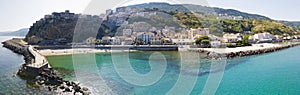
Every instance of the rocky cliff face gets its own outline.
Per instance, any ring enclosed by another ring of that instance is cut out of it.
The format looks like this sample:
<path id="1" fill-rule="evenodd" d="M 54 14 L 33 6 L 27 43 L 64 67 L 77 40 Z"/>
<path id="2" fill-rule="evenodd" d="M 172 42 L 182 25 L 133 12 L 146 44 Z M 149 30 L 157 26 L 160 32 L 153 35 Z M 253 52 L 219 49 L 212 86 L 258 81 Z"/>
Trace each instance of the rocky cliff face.
<path id="1" fill-rule="evenodd" d="M 97 33 L 102 20 L 99 16 L 83 15 L 71 13 L 70 14 L 67 10 L 66 12 L 56 13 L 52 13 L 52 15 L 47 15 L 43 18 L 35 23 L 30 27 L 29 32 L 26 36 L 25 40 L 29 43 L 27 44 L 36 45 L 60 45 L 70 43 L 73 41 L 74 32 L 77 32 L 77 34 L 80 34 L 80 40 L 85 40 L 86 37 L 91 35 L 91 31 L 96 31 L 96 35 Z M 76 31 L 75 29 L 76 26 Z"/>

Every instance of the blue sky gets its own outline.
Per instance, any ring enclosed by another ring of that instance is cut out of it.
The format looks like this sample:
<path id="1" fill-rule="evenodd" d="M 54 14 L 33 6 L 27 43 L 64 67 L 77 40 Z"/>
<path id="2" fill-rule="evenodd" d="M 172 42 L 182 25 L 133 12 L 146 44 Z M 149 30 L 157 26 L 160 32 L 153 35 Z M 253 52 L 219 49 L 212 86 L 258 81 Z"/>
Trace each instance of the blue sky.
<path id="1" fill-rule="evenodd" d="M 50 14 L 53 12 L 61 12 L 67 9 L 72 12 L 79 13 L 90 13 L 84 11 L 86 8 L 94 11 L 98 8 L 92 9 L 95 7 L 88 8 L 86 7 L 90 4 L 91 0 L 7 0 L 3 0 L 0 4 L 1 8 L 0 9 L 1 14 L 0 21 L 1 19 L 0 26 L 0 31 L 14 31 L 23 28 L 29 28 L 33 23 L 41 18 L 46 14 Z M 296 0 L 207 0 L 209 6 L 225 8 L 230 9 L 236 9 L 245 12 L 259 14 L 264 15 L 273 19 L 279 20 L 300 21 L 300 16 L 299 18 L 300 13 L 298 11 L 300 8 L 300 1 Z M 130 4 L 141 3 L 146 2 L 150 2 L 148 1 L 154 2 L 165 1 L 163 0 L 136 0 L 129 3 Z M 104 6 L 108 2 L 103 0 L 97 0 L 101 3 L 98 7 Z M 112 2 L 116 4 L 123 0 L 113 0 Z M 186 0 L 184 1 L 191 1 L 186 3 L 194 3 L 195 0 Z M 206 2 L 205 0 L 196 0 L 196 1 L 201 3 Z M 98 4 L 93 4 L 96 5 Z"/>

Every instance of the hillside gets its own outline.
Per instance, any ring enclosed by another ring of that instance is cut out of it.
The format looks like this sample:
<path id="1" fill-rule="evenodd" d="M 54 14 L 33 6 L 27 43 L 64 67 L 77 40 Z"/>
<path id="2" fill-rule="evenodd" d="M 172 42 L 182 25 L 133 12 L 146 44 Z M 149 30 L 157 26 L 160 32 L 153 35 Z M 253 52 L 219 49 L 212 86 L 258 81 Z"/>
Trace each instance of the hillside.
<path id="1" fill-rule="evenodd" d="M 274 35 L 282 35 L 284 34 L 295 35 L 299 34 L 299 30 L 292 28 L 294 27 L 288 26 L 280 22 L 272 20 L 263 20 L 249 19 L 245 19 L 243 20 L 238 20 L 240 21 L 234 20 L 222 20 L 221 22 L 223 27 L 223 31 L 229 33 L 241 33 L 244 31 L 252 31 L 253 33 L 257 33 L 268 32 Z"/>
<path id="2" fill-rule="evenodd" d="M 258 19 L 270 20 L 270 18 L 263 16 L 255 14 L 251 14 L 231 9 L 225 9 L 219 8 L 207 7 L 199 5 L 186 4 L 180 5 L 182 4 L 177 4 L 173 5 L 166 3 L 143 3 L 145 4 L 132 5 L 127 7 L 147 8 L 153 9 L 151 8 L 157 8 L 164 11 L 170 11 L 187 12 L 191 12 L 191 11 L 196 13 L 211 14 L 216 14 L 214 15 L 221 14 L 226 14 L 234 16 L 241 16 L 245 18 Z"/>
<path id="3" fill-rule="evenodd" d="M 244 31 L 252 31 L 253 33 L 268 32 L 275 35 L 279 35 L 288 34 L 292 35 L 299 34 L 299 30 L 300 24 L 296 22 L 281 22 L 273 20 L 267 17 L 254 14 L 245 13 L 230 9 L 213 8 L 196 5 L 172 5 L 164 3 L 151 3 L 147 4 L 143 4 L 128 6 L 144 9 L 142 13 L 147 12 L 151 13 L 153 11 L 158 13 L 158 15 L 151 16 L 142 18 L 138 16 L 128 17 L 124 16 L 118 17 L 119 14 L 111 15 L 108 19 L 102 18 L 98 16 L 84 15 L 79 14 L 69 13 L 69 11 L 59 13 L 55 12 L 50 15 L 47 15 L 43 18 L 35 23 L 30 27 L 29 32 L 26 36 L 25 40 L 30 44 L 49 45 L 66 44 L 74 42 L 73 38 L 79 38 L 74 41 L 78 42 L 82 42 L 91 37 L 95 37 L 99 39 L 105 36 L 115 36 L 118 31 L 122 31 L 122 27 L 115 24 L 115 22 L 123 21 L 118 18 L 128 21 L 127 24 L 132 24 L 136 22 L 145 22 L 153 27 L 160 29 L 165 26 L 169 26 L 178 28 L 209 28 L 210 32 L 211 33 L 218 36 L 222 36 L 223 32 L 228 33 L 241 33 Z M 226 14 L 236 16 L 241 16 L 244 18 L 239 20 L 231 19 L 218 19 L 218 14 Z M 197 13 L 191 13 L 186 7 L 187 7 Z M 75 31 L 78 35 L 74 35 Z"/>
<path id="4" fill-rule="evenodd" d="M 24 28 L 17 31 L 9 32 L 0 32 L 0 36 L 16 36 L 25 37 L 26 35 L 29 31 L 29 29 L 28 28 Z"/>
<path id="5" fill-rule="evenodd" d="M 300 30 L 300 22 L 298 21 L 279 21 L 286 25 L 290 26 L 296 29 Z"/>

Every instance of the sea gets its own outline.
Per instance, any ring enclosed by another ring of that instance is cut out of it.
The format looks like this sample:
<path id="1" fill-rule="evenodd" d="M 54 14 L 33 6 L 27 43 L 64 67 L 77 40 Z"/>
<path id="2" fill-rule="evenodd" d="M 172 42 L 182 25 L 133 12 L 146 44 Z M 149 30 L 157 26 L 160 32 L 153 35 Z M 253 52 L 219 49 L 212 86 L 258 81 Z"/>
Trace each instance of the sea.
<path id="1" fill-rule="evenodd" d="M 81 83 L 81 85 L 88 87 L 94 94 L 101 95 L 108 92 L 119 95 L 202 95 L 261 95 L 300 95 L 300 57 L 300 46 L 291 48 L 271 53 L 231 59 L 208 59 L 203 56 L 205 54 L 181 52 L 177 51 L 143 51 L 121 52 L 110 52 L 91 54 L 80 54 L 57 56 L 48 56 L 47 58 L 52 67 L 66 80 L 77 81 Z M 0 94 L 54 94 L 44 89 L 36 87 L 30 82 L 34 79 L 29 79 L 18 77 L 13 75 L 24 61 L 22 56 L 14 53 L 6 48 L 0 47 Z M 1 41 L 12 38 L 10 37 L 0 37 Z"/>

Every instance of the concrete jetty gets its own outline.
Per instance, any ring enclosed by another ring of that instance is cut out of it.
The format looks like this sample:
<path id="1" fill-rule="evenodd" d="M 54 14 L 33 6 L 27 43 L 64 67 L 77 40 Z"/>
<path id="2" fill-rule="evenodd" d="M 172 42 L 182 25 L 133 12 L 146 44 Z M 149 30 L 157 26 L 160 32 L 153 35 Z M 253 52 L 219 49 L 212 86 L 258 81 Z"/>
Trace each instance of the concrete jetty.
<path id="1" fill-rule="evenodd" d="M 47 59 L 35 50 L 33 46 L 28 46 L 28 50 L 29 52 L 33 57 L 33 61 L 29 64 L 27 64 L 28 67 L 37 68 L 51 68 L 49 64 L 48 63 Z"/>
<path id="2" fill-rule="evenodd" d="M 79 86 L 80 84 L 77 82 L 73 82 L 64 80 L 64 79 L 57 75 L 56 71 L 50 67 L 45 57 L 38 52 L 37 51 L 33 46 L 28 45 L 21 39 L 12 39 L 2 43 L 4 47 L 5 47 L 15 52 L 24 56 L 25 64 L 21 65 L 21 66 L 17 74 L 18 75 L 22 77 L 24 77 L 36 79 L 35 83 L 38 85 L 43 86 L 51 91 L 55 89 L 60 93 L 64 95 L 78 94 L 89 95 L 91 91 L 88 91 L 88 88 Z"/>

